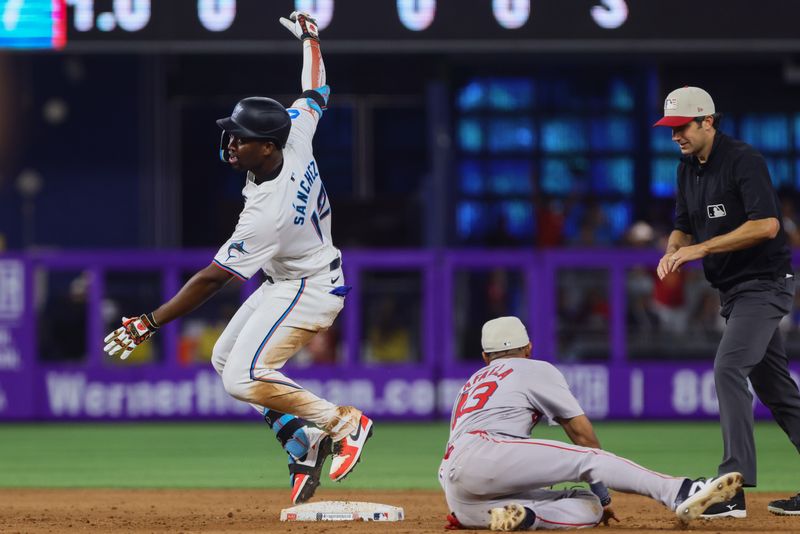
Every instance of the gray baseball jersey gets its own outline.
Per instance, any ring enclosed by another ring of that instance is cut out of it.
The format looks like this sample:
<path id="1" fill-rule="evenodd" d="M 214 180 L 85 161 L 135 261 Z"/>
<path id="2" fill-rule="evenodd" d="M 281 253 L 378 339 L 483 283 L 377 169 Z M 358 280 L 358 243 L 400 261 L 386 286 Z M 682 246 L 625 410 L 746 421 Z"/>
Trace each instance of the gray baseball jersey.
<path id="1" fill-rule="evenodd" d="M 556 441 L 529 439 L 531 430 L 544 416 L 553 422 L 556 418 L 569 419 L 584 413 L 560 371 L 549 363 L 516 357 L 497 359 L 472 375 L 462 388 L 452 411 L 450 437 L 439 472 L 439 478 L 451 510 L 463 527 L 488 528 L 491 509 L 514 503 L 530 508 L 537 516 L 531 529 L 559 529 L 592 527 L 602 518 L 602 507 L 597 497 L 586 489 L 552 490 L 548 486 L 565 482 L 603 482 L 612 489 L 649 496 L 674 510 L 674 502 L 684 477 L 674 477 L 655 472 L 606 451 Z"/>
<path id="2" fill-rule="evenodd" d="M 501 358 L 473 374 L 461 390 L 451 416 L 451 442 L 456 440 L 466 432 L 477 430 L 506 433 L 514 436 L 529 437 L 534 426 L 544 417 L 551 421 L 558 417 L 567 419 L 583 414 L 581 407 L 570 391 L 565 379 L 558 369 L 546 362 L 520 358 Z"/>

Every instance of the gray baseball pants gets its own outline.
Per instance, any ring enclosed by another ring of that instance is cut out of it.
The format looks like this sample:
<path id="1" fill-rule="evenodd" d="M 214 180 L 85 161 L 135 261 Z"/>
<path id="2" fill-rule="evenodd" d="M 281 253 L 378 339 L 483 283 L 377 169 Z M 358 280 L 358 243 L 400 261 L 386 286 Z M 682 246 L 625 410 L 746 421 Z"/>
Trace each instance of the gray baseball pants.
<path id="1" fill-rule="evenodd" d="M 788 360 L 778 325 L 782 318 L 791 311 L 795 289 L 794 277 L 776 280 L 752 280 L 741 283 L 720 294 L 722 316 L 726 318 L 726 327 L 714 361 L 715 384 L 719 405 L 724 451 L 719 473 L 737 471 L 743 473 L 745 486 L 755 487 L 757 483 L 756 454 L 753 432 L 752 395 L 748 388 L 748 378 L 760 400 L 769 408 L 777 422 L 800 453 L 800 392 L 789 374 Z"/>
<path id="2" fill-rule="evenodd" d="M 557 441 L 519 438 L 497 433 L 475 431 L 458 438 L 440 467 L 439 476 L 449 508 L 463 526 L 473 528 L 487 528 L 490 524 L 490 509 L 516 503 L 530 509 L 537 515 L 531 530 L 591 528 L 601 520 L 603 510 L 597 497 L 586 489 L 550 490 L 548 486 L 565 482 L 604 482 L 611 489 L 648 496 L 664 504 L 668 509 L 673 510 L 676 496 L 685 478 L 666 475 L 649 470 L 631 461 L 603 450 L 588 448 Z"/>

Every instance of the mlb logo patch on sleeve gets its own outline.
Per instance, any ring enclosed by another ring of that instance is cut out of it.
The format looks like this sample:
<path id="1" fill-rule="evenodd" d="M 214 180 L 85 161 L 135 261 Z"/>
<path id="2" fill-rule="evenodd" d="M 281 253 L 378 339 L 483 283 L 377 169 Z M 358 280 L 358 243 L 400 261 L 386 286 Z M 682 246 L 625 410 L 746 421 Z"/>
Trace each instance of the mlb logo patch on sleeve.
<path id="1" fill-rule="evenodd" d="M 718 218 L 726 216 L 726 211 L 724 205 L 720 204 L 715 205 L 707 205 L 707 213 L 709 218 Z"/>

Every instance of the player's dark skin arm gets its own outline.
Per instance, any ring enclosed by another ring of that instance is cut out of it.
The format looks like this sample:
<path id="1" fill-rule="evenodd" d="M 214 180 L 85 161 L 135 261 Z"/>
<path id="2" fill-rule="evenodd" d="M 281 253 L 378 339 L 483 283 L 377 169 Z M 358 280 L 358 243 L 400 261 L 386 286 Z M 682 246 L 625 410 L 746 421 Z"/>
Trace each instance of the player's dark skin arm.
<path id="1" fill-rule="evenodd" d="M 565 432 L 574 444 L 587 447 L 600 449 L 601 447 L 592 425 L 588 417 L 584 414 L 568 419 L 556 418 L 556 421 L 564 428 Z M 608 526 L 611 519 L 619 522 L 610 503 L 603 507 L 603 515 L 600 522 Z"/>
<path id="2" fill-rule="evenodd" d="M 158 325 L 163 325 L 194 310 L 215 294 L 233 279 L 233 275 L 216 266 L 212 263 L 194 275 L 172 299 L 162 305 L 153 312 L 154 317 Z"/>
<path id="3" fill-rule="evenodd" d="M 599 441 L 594 431 L 591 423 L 587 416 L 583 414 L 569 419 L 557 418 L 555 419 L 564 429 L 567 435 L 574 444 L 586 447 L 601 449 Z"/>

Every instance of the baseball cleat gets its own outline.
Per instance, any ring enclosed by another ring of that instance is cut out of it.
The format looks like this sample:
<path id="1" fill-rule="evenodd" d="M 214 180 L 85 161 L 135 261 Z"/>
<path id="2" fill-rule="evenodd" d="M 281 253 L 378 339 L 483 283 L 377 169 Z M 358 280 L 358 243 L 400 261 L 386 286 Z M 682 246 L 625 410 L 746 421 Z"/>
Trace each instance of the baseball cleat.
<path id="1" fill-rule="evenodd" d="M 291 499 L 293 504 L 301 504 L 311 499 L 320 483 L 321 473 L 325 460 L 332 450 L 332 439 L 326 434 L 317 428 L 307 428 L 305 432 L 309 440 L 308 451 L 303 457 L 296 459 L 289 455 L 289 468 L 291 484 Z"/>
<path id="2" fill-rule="evenodd" d="M 787 499 L 776 500 L 768 503 L 768 510 L 772 513 L 778 515 L 800 515 L 800 492 L 798 494 Z"/>
<path id="3" fill-rule="evenodd" d="M 350 474 L 356 465 L 360 460 L 363 449 L 366 442 L 372 435 L 373 421 L 362 413 L 356 430 L 339 441 L 333 444 L 333 450 L 334 454 L 329 475 L 333 481 L 340 481 Z"/>
<path id="4" fill-rule="evenodd" d="M 732 499 L 715 504 L 706 509 L 700 516 L 701 519 L 715 519 L 728 517 L 740 519 L 747 517 L 746 506 L 744 491 L 739 490 Z"/>
<path id="5" fill-rule="evenodd" d="M 527 514 L 527 510 L 521 505 L 514 502 L 503 507 L 492 508 L 489 512 L 491 516 L 489 528 L 493 531 L 512 531 L 519 530 L 525 521 Z"/>
<path id="6" fill-rule="evenodd" d="M 683 522 L 688 522 L 697 518 L 708 508 L 715 504 L 731 500 L 742 487 L 743 477 L 739 472 L 731 472 L 709 480 L 704 483 L 700 480 L 691 482 L 687 497 L 676 505 L 675 515 Z M 679 493 L 680 498 L 683 489 Z"/>

